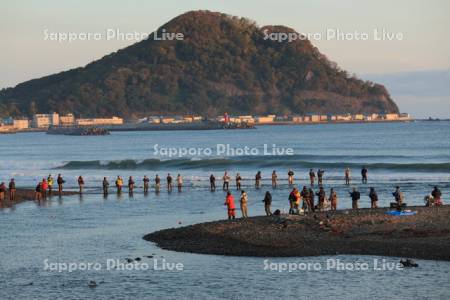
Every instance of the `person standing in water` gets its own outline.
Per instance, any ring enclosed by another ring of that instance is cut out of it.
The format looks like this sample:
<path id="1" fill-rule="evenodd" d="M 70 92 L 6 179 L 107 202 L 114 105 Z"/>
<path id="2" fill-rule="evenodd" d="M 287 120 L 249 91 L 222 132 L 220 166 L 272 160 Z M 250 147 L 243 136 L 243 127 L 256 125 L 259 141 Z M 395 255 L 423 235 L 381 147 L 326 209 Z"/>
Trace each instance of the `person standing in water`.
<path id="1" fill-rule="evenodd" d="M 83 191 L 84 181 L 83 177 L 80 175 L 77 180 L 79 188 L 79 192 L 81 195 Z"/>
<path id="2" fill-rule="evenodd" d="M 272 214 L 271 209 L 272 197 L 270 192 L 268 191 L 266 191 L 265 196 L 263 200 L 265 209 L 266 216 L 271 216 Z"/>
<path id="3" fill-rule="evenodd" d="M 135 182 L 132 176 L 129 176 L 128 183 L 128 185 L 129 195 L 133 195 L 135 184 Z"/>
<path id="4" fill-rule="evenodd" d="M 337 194 L 332 187 L 330 190 L 330 194 L 329 198 L 331 210 L 335 211 L 337 209 L 337 205 L 338 199 Z"/>
<path id="5" fill-rule="evenodd" d="M 241 191 L 240 204 L 242 215 L 243 218 L 247 218 L 248 217 L 247 210 L 247 204 L 248 200 L 247 193 L 245 191 Z"/>
<path id="6" fill-rule="evenodd" d="M 368 169 L 364 166 L 361 171 L 362 181 L 363 184 L 367 184 L 368 179 L 367 181 L 367 179 Z"/>
<path id="7" fill-rule="evenodd" d="M 16 197 L 16 187 L 14 178 L 11 178 L 9 184 L 9 200 L 12 201 L 10 202 L 15 201 Z"/>
<path id="8" fill-rule="evenodd" d="M 314 172 L 313 169 L 310 169 L 309 174 L 310 182 L 311 186 L 314 186 L 315 178 L 316 177 Z"/>
<path id="9" fill-rule="evenodd" d="M 52 194 L 54 181 L 52 176 L 50 173 L 47 178 L 47 180 L 49 195 L 51 196 Z"/>
<path id="10" fill-rule="evenodd" d="M 350 169 L 348 166 L 345 170 L 345 183 L 346 185 L 350 185 L 351 173 Z"/>
<path id="11" fill-rule="evenodd" d="M 117 178 L 115 182 L 115 183 L 117 190 L 117 194 L 121 194 L 122 190 L 123 182 L 122 178 L 119 176 L 117 176 Z"/>
<path id="12" fill-rule="evenodd" d="M 377 206 L 378 201 L 378 197 L 377 193 L 373 187 L 370 187 L 369 197 L 371 201 L 371 206 L 372 210 L 374 208 L 378 208 L 378 204 Z"/>
<path id="13" fill-rule="evenodd" d="M 172 184 L 173 179 L 171 175 L 170 174 L 169 172 L 166 179 L 167 181 L 167 188 L 168 192 L 171 192 L 173 187 Z"/>
<path id="14" fill-rule="evenodd" d="M 322 169 L 318 169 L 317 174 L 318 180 L 318 184 L 321 185 L 323 184 L 323 175 L 325 171 Z"/>
<path id="15" fill-rule="evenodd" d="M 258 171 L 256 175 L 255 176 L 255 188 L 258 189 L 260 188 L 260 182 L 262 177 L 261 172 L 262 171 Z"/>
<path id="16" fill-rule="evenodd" d="M 61 174 L 58 174 L 57 181 L 58 187 L 58 191 L 60 197 L 62 194 L 63 189 L 63 185 L 65 182 Z"/>
<path id="17" fill-rule="evenodd" d="M 241 189 L 241 182 L 242 178 L 239 173 L 237 173 L 236 178 L 236 189 L 239 190 Z"/>
<path id="18" fill-rule="evenodd" d="M 182 190 L 183 180 L 181 175 L 179 173 L 177 176 L 177 184 L 178 192 L 181 192 Z"/>
<path id="19" fill-rule="evenodd" d="M 294 184 L 294 172 L 290 169 L 289 168 L 288 175 L 288 185 L 290 185 L 290 186 Z"/>
<path id="20" fill-rule="evenodd" d="M 144 194 L 148 193 L 149 187 L 149 182 L 150 182 L 149 178 L 145 175 L 144 174 L 143 180 L 143 184 Z"/>
<path id="21" fill-rule="evenodd" d="M 5 199 L 6 187 L 5 183 L 3 182 L 1 182 L 0 185 L 0 202 L 4 200 Z"/>
<path id="22" fill-rule="evenodd" d="M 216 180 L 214 175 L 212 173 L 209 178 L 210 184 L 210 191 L 215 191 L 216 189 L 215 180 Z"/>
<path id="23" fill-rule="evenodd" d="M 107 177 L 104 177 L 103 180 L 102 184 L 103 190 L 103 195 L 105 196 L 109 195 L 108 194 L 109 183 Z"/>
<path id="24" fill-rule="evenodd" d="M 155 179 L 155 192 L 158 193 L 159 193 L 160 189 L 160 184 L 161 184 L 160 182 L 161 180 L 158 174 L 156 174 Z"/>
<path id="25" fill-rule="evenodd" d="M 277 188 L 277 175 L 275 170 L 273 170 L 271 178 L 272 180 L 272 188 Z"/>
<path id="26" fill-rule="evenodd" d="M 46 199 L 47 197 L 48 184 L 45 177 L 44 179 L 43 177 L 41 185 L 41 192 L 43 199 Z"/>
<path id="27" fill-rule="evenodd" d="M 359 207 L 358 202 L 360 199 L 360 192 L 358 191 L 357 190 L 355 186 L 352 191 L 352 192 L 349 193 L 351 197 L 352 201 L 352 209 L 358 209 Z"/>
<path id="28" fill-rule="evenodd" d="M 229 189 L 229 185 L 230 177 L 226 171 L 225 172 L 223 178 L 223 190 L 224 190 L 228 191 Z"/>
<path id="29" fill-rule="evenodd" d="M 226 199 L 224 205 L 228 206 L 227 207 L 228 220 L 235 219 L 235 207 L 234 198 L 229 190 L 227 193 Z"/>

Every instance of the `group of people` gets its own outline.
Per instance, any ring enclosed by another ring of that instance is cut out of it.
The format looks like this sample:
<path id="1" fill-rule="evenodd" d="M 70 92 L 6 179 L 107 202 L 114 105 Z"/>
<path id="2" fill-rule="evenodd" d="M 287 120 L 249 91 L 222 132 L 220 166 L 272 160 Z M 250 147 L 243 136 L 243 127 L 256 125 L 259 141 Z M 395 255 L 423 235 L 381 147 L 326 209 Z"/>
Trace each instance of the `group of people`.
<path id="1" fill-rule="evenodd" d="M 8 191 L 10 201 L 15 201 L 16 195 L 16 187 L 14 178 L 11 178 L 7 188 L 6 183 L 2 182 L 0 184 L 0 201 L 1 201 L 5 200 L 6 194 Z"/>
<path id="2" fill-rule="evenodd" d="M 35 198 L 36 200 L 40 200 L 45 199 L 53 194 L 53 187 L 55 182 L 51 174 L 50 173 L 46 179 L 45 177 L 40 181 L 38 182 L 35 188 Z M 58 187 L 58 195 L 61 196 L 63 191 L 63 186 L 66 181 L 63 178 L 61 174 L 58 174 L 56 181 L 56 183 Z M 82 187 L 84 184 L 84 182 L 81 182 L 80 188 L 80 192 L 82 191 Z M 78 181 L 80 185 L 80 177 Z"/>

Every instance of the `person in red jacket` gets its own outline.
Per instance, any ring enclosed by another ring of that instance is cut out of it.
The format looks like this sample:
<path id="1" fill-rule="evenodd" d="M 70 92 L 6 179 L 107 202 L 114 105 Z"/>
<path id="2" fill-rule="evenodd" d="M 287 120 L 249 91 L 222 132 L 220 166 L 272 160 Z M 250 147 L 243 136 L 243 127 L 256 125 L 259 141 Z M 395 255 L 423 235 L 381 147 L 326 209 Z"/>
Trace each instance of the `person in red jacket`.
<path id="1" fill-rule="evenodd" d="M 43 199 L 46 199 L 47 197 L 48 184 L 45 178 L 43 178 L 41 186 L 41 194 Z"/>
<path id="2" fill-rule="evenodd" d="M 228 218 L 229 220 L 233 219 L 234 221 L 235 217 L 235 207 L 234 198 L 231 193 L 228 190 L 226 198 L 224 205 L 226 205 L 228 210 Z"/>

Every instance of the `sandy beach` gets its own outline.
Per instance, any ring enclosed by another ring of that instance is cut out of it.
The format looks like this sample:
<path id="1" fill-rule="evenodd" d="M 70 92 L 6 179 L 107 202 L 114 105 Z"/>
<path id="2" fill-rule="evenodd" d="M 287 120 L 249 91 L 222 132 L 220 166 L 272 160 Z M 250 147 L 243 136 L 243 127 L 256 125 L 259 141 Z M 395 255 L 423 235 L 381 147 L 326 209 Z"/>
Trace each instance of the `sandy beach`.
<path id="1" fill-rule="evenodd" d="M 162 230 L 144 236 L 145 240 L 153 242 L 163 249 L 176 251 L 196 253 L 241 256 L 271 257 L 310 256 L 348 254 L 393 256 L 438 260 L 450 260 L 450 206 L 443 206 L 438 208 L 416 207 L 408 208 L 418 213 L 412 216 L 393 216 L 386 214 L 387 208 L 332 211 L 314 213 L 304 216 L 293 216 L 285 215 L 268 217 L 262 216 L 253 217 L 231 221 L 225 220 L 205 223 L 184 227 Z"/>

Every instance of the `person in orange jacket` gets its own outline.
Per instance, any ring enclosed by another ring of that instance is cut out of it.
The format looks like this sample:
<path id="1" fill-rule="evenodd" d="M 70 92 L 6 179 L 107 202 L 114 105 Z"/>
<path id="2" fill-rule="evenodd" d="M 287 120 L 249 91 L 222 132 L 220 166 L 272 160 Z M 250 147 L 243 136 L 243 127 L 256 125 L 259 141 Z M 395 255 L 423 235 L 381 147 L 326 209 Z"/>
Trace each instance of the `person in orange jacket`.
<path id="1" fill-rule="evenodd" d="M 228 190 L 226 198 L 224 205 L 226 205 L 228 210 L 228 218 L 229 220 L 233 219 L 234 221 L 235 217 L 235 207 L 234 198 L 231 193 Z"/>

